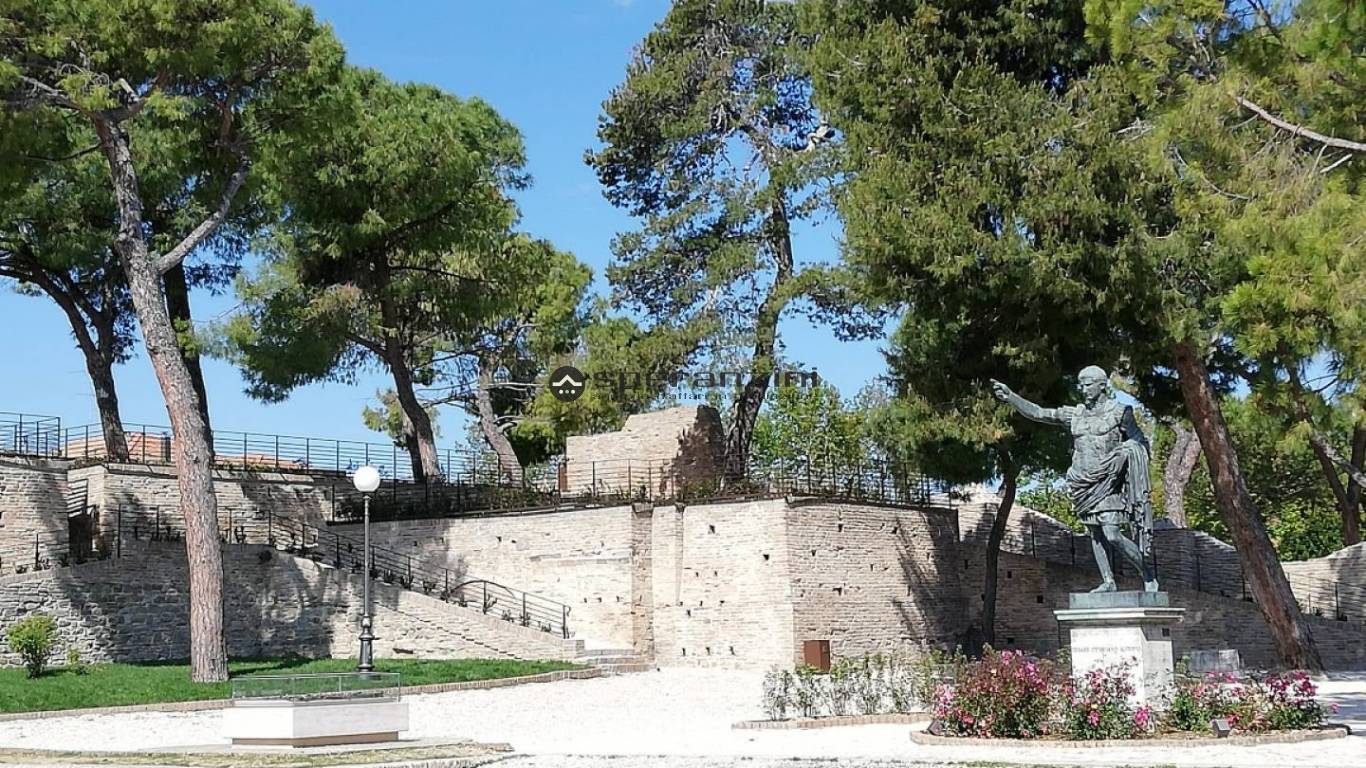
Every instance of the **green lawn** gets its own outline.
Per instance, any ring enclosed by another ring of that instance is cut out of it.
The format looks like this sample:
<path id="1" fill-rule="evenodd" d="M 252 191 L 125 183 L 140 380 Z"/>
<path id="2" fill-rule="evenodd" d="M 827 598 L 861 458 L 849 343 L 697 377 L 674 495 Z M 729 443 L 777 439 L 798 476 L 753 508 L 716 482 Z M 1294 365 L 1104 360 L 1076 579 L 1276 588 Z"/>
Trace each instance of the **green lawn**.
<path id="1" fill-rule="evenodd" d="M 79 674 L 62 667 L 53 668 L 37 679 L 28 679 L 23 668 L 0 669 L 0 712 L 20 712 L 218 699 L 229 698 L 229 683 L 197 684 L 190 681 L 188 662 L 151 662 L 147 663 L 89 665 L 87 674 Z M 442 660 L 377 659 L 376 672 L 401 672 L 403 686 L 407 686 L 513 677 L 577 668 L 570 663 L 472 659 Z M 229 670 L 233 677 L 261 674 L 283 674 L 355 671 L 355 660 L 286 658 L 282 659 L 232 661 Z"/>

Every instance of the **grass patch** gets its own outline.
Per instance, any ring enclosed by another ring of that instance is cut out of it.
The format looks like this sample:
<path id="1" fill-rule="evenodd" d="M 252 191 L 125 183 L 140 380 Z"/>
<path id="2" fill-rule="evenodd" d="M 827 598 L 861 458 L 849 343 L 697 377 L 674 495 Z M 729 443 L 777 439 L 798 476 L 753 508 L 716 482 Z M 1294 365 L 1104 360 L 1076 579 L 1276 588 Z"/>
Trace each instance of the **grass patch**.
<path id="1" fill-rule="evenodd" d="M 85 675 L 63 667 L 53 668 L 37 679 L 28 679 L 24 669 L 0 669 L 0 712 L 8 713 L 223 699 L 230 697 L 230 685 L 226 683 L 200 684 L 191 682 L 188 662 L 149 662 L 141 663 L 88 665 Z M 400 672 L 403 686 L 409 686 L 515 677 L 578 668 L 573 664 L 554 661 L 538 662 L 474 659 L 436 660 L 380 659 L 375 661 L 376 672 Z M 232 677 L 266 674 L 287 674 L 355 671 L 355 661 L 348 659 L 319 659 L 285 658 L 231 661 L 229 666 Z"/>

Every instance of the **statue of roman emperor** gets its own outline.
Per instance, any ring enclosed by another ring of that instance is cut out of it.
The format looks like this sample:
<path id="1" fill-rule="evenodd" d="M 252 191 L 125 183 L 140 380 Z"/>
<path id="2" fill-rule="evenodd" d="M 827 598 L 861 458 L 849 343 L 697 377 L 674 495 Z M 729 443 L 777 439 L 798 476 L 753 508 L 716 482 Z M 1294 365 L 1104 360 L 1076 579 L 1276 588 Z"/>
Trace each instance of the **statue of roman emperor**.
<path id="1" fill-rule="evenodd" d="M 1103 580 L 1092 592 L 1111 592 L 1117 589 L 1105 543 L 1109 542 L 1143 577 L 1145 591 L 1158 592 L 1158 583 L 1144 555 L 1151 555 L 1152 512 L 1148 471 L 1149 447 L 1130 407 L 1121 405 L 1112 395 L 1107 373 L 1097 366 L 1089 366 L 1078 373 L 1084 405 L 1044 408 L 1023 398 L 999 381 L 991 380 L 994 395 L 1030 420 L 1069 429 L 1073 439 L 1072 463 L 1065 478 L 1076 516 L 1090 534 L 1094 556 Z M 1121 528 L 1128 525 L 1134 539 L 1127 537 Z"/>

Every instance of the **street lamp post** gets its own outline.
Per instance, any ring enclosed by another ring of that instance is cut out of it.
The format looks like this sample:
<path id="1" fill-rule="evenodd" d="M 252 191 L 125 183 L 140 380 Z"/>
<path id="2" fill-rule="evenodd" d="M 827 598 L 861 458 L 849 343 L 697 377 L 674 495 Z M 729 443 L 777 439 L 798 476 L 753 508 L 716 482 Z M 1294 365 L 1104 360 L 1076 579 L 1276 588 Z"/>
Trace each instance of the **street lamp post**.
<path id="1" fill-rule="evenodd" d="M 373 640 L 370 589 L 371 568 L 370 525 L 370 516 L 369 507 L 371 494 L 378 489 L 381 479 L 378 470 L 371 466 L 366 465 L 358 468 L 353 477 L 353 482 L 356 488 L 363 496 L 364 571 L 363 576 L 363 600 L 358 667 L 359 672 L 373 672 Z"/>

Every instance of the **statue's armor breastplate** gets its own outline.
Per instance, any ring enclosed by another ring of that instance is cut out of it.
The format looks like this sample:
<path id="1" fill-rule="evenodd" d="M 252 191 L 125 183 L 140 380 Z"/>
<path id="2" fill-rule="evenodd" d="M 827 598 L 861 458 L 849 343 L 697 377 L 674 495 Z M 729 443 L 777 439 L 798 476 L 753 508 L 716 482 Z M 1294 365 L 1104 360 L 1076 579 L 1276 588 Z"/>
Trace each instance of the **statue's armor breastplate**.
<path id="1" fill-rule="evenodd" d="M 1122 443 L 1121 423 L 1123 410 L 1116 401 L 1110 400 L 1093 410 L 1078 408 L 1072 417 L 1070 427 L 1074 442 L 1072 465 L 1075 470 L 1089 471 Z"/>

